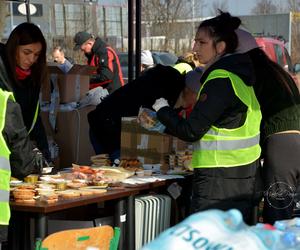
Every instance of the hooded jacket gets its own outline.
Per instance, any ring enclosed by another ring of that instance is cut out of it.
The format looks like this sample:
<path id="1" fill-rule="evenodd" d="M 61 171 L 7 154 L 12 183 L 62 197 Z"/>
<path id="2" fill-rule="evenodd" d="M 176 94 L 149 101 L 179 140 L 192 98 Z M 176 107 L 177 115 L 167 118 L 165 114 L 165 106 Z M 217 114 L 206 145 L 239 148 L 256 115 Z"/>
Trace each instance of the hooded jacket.
<path id="1" fill-rule="evenodd" d="M 245 122 L 247 108 L 239 99 L 235 94 L 229 79 L 225 78 L 220 79 L 212 79 L 213 83 L 207 84 L 204 87 L 199 98 L 192 111 L 189 118 L 185 119 L 178 117 L 177 113 L 170 107 L 162 107 L 157 113 L 158 119 L 168 128 L 167 132 L 185 141 L 194 142 L 200 139 L 209 129 L 213 125 L 222 128 L 229 128 L 229 129 L 238 127 Z M 252 86 L 255 80 L 254 70 L 250 58 L 244 54 L 235 54 L 222 57 L 217 61 L 208 67 L 203 74 L 200 80 L 203 84 L 211 71 L 215 69 L 223 69 L 231 72 L 239 76 L 247 85 Z"/>

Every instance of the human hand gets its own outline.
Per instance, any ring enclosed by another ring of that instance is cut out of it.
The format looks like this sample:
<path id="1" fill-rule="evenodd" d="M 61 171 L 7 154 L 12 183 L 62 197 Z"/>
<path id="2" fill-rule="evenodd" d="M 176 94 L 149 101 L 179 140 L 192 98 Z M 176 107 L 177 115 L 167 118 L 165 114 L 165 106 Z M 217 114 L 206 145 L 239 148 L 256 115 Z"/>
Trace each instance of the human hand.
<path id="1" fill-rule="evenodd" d="M 167 100 L 163 98 L 160 98 L 156 100 L 152 107 L 156 112 L 162 108 L 162 107 L 166 107 L 169 106 L 168 102 Z"/>

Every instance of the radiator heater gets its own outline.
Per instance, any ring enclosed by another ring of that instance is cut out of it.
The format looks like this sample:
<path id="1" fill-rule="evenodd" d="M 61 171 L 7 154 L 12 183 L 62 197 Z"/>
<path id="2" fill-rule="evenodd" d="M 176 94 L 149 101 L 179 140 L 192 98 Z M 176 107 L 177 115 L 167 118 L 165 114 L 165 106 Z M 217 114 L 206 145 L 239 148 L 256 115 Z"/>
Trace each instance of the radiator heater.
<path id="1" fill-rule="evenodd" d="M 136 246 L 136 250 L 142 249 L 142 246 L 151 241 L 163 231 L 170 227 L 171 203 L 171 198 L 166 195 L 144 195 L 142 196 L 137 196 L 135 199 L 135 228 Z"/>

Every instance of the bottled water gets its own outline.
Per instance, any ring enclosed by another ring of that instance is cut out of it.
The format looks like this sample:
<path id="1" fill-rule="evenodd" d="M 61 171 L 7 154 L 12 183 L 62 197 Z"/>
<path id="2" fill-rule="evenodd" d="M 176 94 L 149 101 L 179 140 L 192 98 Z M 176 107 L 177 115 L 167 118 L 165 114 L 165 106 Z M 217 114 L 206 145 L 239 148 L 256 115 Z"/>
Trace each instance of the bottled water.
<path id="1" fill-rule="evenodd" d="M 274 225 L 275 228 L 281 232 L 281 234 L 280 243 L 276 249 L 300 249 L 300 218 L 293 218 L 295 219 L 288 220 L 276 221 Z"/>
<path id="2" fill-rule="evenodd" d="M 157 238 L 149 244 L 145 246 L 142 250 L 154 250 L 158 249 L 171 250 L 185 249 L 183 250 L 206 249 L 215 249 L 230 250 L 234 249 L 251 250 L 270 250 L 275 248 L 280 238 L 280 234 L 278 230 L 267 230 L 262 227 L 248 227 L 243 221 L 241 213 L 238 210 L 232 209 L 226 212 L 218 210 L 209 210 L 192 215 L 177 225 L 165 231 Z"/>

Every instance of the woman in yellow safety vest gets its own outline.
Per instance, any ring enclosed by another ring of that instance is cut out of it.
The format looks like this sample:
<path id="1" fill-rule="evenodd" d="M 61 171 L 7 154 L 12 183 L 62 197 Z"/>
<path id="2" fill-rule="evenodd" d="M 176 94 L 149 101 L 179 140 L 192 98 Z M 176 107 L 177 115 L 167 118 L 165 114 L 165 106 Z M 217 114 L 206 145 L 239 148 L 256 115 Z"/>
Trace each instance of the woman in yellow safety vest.
<path id="1" fill-rule="evenodd" d="M 46 134 L 42 121 L 39 114 L 39 95 L 42 84 L 49 84 L 49 80 L 47 72 L 46 57 L 46 41 L 41 31 L 38 26 L 32 23 L 22 23 L 15 28 L 11 33 L 5 45 L 0 43 L 0 88 L 7 89 L 2 86 L 4 84 L 9 85 L 12 90 L 17 103 L 19 103 L 22 111 L 23 119 L 31 140 L 36 142 L 36 146 L 41 150 L 45 158 L 49 161 L 51 160 Z"/>
<path id="2" fill-rule="evenodd" d="M 12 92 L 5 91 L 0 88 L 0 212 L 0 250 L 1 248 L 1 242 L 6 241 L 7 235 L 7 230 L 10 218 L 9 198 L 10 178 L 11 175 L 20 179 L 32 173 L 41 173 L 41 167 L 38 163 L 40 159 L 40 155 L 39 151 L 35 151 L 33 146 L 28 139 L 28 133 L 24 125 L 20 107 L 14 100 Z"/>
<path id="3" fill-rule="evenodd" d="M 198 28 L 193 49 L 201 63 L 206 64 L 205 69 L 199 83 L 198 99 L 188 119 L 180 118 L 163 98 L 157 99 L 153 106 L 157 113 L 157 117 L 167 128 L 166 132 L 186 141 L 193 142 L 193 153 L 192 164 L 194 171 L 192 194 L 192 213 L 212 208 L 225 210 L 235 208 L 241 211 L 246 221 L 250 221 L 252 211 L 255 205 L 254 201 L 256 176 L 259 158 L 261 151 L 259 144 L 259 130 L 261 118 L 260 108 L 253 89 L 254 77 L 253 67 L 250 58 L 243 54 L 233 54 L 238 45 L 238 40 L 235 31 L 239 26 L 241 22 L 239 18 L 233 17 L 228 13 L 222 13 L 214 18 L 203 21 Z"/>

